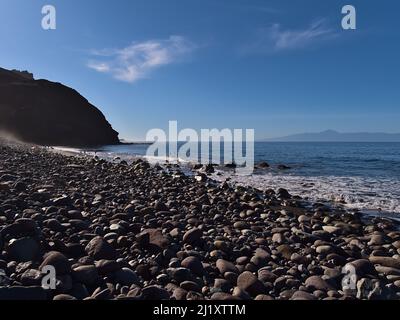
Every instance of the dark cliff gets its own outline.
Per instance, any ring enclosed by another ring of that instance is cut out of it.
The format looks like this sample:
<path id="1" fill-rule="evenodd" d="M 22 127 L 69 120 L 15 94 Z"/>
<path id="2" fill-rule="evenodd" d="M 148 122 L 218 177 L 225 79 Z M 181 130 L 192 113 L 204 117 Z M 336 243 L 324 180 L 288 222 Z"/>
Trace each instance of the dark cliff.
<path id="1" fill-rule="evenodd" d="M 45 80 L 34 80 L 32 76 L 26 72 L 10 71 L 0 68 L 0 132 L 8 134 L 25 142 L 46 145 L 80 147 L 89 147 L 112 144 L 119 144 L 118 134 L 107 121 L 102 112 L 90 103 L 76 91 L 59 83 L 52 82 Z"/>

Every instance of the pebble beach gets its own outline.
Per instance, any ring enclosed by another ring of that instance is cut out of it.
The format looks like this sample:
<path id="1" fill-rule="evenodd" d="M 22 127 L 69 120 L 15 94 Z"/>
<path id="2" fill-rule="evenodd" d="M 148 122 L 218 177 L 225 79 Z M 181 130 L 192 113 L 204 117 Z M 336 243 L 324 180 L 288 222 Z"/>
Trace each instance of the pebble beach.
<path id="1" fill-rule="evenodd" d="M 177 165 L 151 165 L 141 158 L 133 161 L 107 161 L 91 156 L 75 156 L 58 153 L 38 146 L 0 142 L 0 300 L 274 300 L 295 300 L 400 299 L 400 232 L 397 222 L 383 217 L 366 218 L 359 214 L 319 203 L 309 203 L 281 188 L 261 190 L 212 180 L 204 173 L 184 174 Z M 47 289 L 42 286 L 43 268 L 50 265 L 56 269 L 56 289 Z M 349 269 L 351 273 L 351 287 L 344 287 L 343 282 Z"/>

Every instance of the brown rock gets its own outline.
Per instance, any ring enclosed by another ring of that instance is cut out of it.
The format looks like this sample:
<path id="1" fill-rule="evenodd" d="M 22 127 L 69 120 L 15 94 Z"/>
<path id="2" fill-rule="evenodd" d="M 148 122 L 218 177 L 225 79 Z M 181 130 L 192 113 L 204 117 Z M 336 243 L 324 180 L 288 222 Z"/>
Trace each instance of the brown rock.
<path id="1" fill-rule="evenodd" d="M 41 270 L 46 266 L 50 265 L 54 267 L 57 275 L 63 275 L 67 274 L 71 272 L 71 265 L 67 258 L 61 253 L 60 252 L 52 251 L 54 252 L 49 252 L 45 257 L 42 263 L 39 268 Z"/>
<path id="2" fill-rule="evenodd" d="M 204 273 L 204 269 L 201 261 L 199 258 L 192 256 L 190 256 L 186 258 L 181 262 L 181 266 L 190 270 L 195 274 L 199 276 L 202 276 Z"/>
<path id="3" fill-rule="evenodd" d="M 106 241 L 101 237 L 94 237 L 88 244 L 85 249 L 88 255 L 92 257 L 96 260 L 106 259 L 107 260 L 113 260 L 116 258 L 117 254 L 115 249 Z"/>
<path id="4" fill-rule="evenodd" d="M 148 245 L 152 246 L 156 250 L 160 251 L 167 248 L 170 242 L 169 241 L 162 233 L 162 231 L 158 229 L 147 229 L 141 234 L 145 234 L 148 235 L 149 239 L 149 243 Z"/>
<path id="5" fill-rule="evenodd" d="M 203 233 L 200 229 L 196 228 L 193 228 L 185 233 L 183 237 L 183 242 L 186 243 L 190 244 L 194 244 L 202 237 Z"/>
<path id="6" fill-rule="evenodd" d="M 233 263 L 222 259 L 218 259 L 216 263 L 216 266 L 221 274 L 222 275 L 223 275 L 227 272 L 233 272 L 237 274 L 239 272 L 237 268 Z"/>
<path id="7" fill-rule="evenodd" d="M 290 300 L 317 300 L 317 298 L 313 295 L 307 292 L 303 291 L 296 291 L 292 296 Z"/>
<path id="8" fill-rule="evenodd" d="M 373 264 L 378 264 L 387 267 L 391 267 L 396 269 L 400 269 L 400 259 L 397 259 L 389 257 L 374 256 L 370 256 L 369 259 Z"/>
<path id="9" fill-rule="evenodd" d="M 294 249 L 289 245 L 284 244 L 277 247 L 277 250 L 285 259 L 290 260 L 293 253 L 294 253 Z"/>
<path id="10" fill-rule="evenodd" d="M 327 291 L 335 289 L 319 276 L 312 276 L 308 278 L 307 278 L 305 282 L 306 287 L 307 287 L 314 291 L 317 290 Z"/>
<path id="11" fill-rule="evenodd" d="M 237 286 L 248 293 L 253 296 L 256 296 L 260 294 L 264 294 L 266 289 L 262 282 L 252 273 L 248 271 L 245 271 L 239 275 L 237 282 Z"/>

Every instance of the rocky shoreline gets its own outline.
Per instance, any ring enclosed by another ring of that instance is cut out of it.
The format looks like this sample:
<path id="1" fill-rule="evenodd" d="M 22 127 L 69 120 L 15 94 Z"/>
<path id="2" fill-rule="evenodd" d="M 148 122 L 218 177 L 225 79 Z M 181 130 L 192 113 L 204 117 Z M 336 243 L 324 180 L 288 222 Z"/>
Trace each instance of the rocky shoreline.
<path id="1" fill-rule="evenodd" d="M 206 175 L 186 176 L 177 168 L 153 166 L 141 159 L 128 164 L 124 161 L 114 163 L 91 157 L 66 156 L 37 147 L 22 145 L 0 144 L 0 300 L 79 300 L 86 299 L 157 300 L 161 299 L 184 300 L 277 300 L 400 299 L 400 233 L 395 222 L 384 218 L 375 218 L 365 222 L 361 216 L 315 203 L 307 207 L 301 198 L 292 196 L 285 190 L 259 190 L 234 186 L 209 180 Z M 57 278 L 55 291 L 42 288 L 43 268 L 50 265 L 55 267 Z M 350 287 L 344 290 L 343 285 L 348 276 Z"/>

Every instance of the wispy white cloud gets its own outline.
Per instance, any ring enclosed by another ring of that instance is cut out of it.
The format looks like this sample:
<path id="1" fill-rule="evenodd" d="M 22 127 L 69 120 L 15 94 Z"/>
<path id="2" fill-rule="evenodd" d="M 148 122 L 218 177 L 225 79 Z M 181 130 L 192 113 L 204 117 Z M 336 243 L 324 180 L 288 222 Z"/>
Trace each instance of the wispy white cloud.
<path id="1" fill-rule="evenodd" d="M 90 52 L 94 58 L 86 65 L 90 68 L 98 72 L 109 74 L 114 78 L 121 81 L 132 83 L 140 79 L 145 78 L 153 71 L 163 66 L 177 62 L 184 56 L 195 49 L 195 45 L 183 37 L 175 35 L 163 40 L 152 40 L 141 42 L 135 42 L 125 48 L 97 50 Z"/>
<path id="2" fill-rule="evenodd" d="M 88 66 L 93 69 L 99 72 L 108 72 L 110 71 L 110 67 L 107 63 L 95 62 L 89 62 Z"/>
<path id="3" fill-rule="evenodd" d="M 246 53 L 257 52 L 265 53 L 304 48 L 324 40 L 331 39 L 337 35 L 334 29 L 330 27 L 326 19 L 320 19 L 315 21 L 305 28 L 295 29 L 285 29 L 279 24 L 273 24 L 271 27 L 259 29 L 253 42 L 244 46 L 242 52 Z"/>

